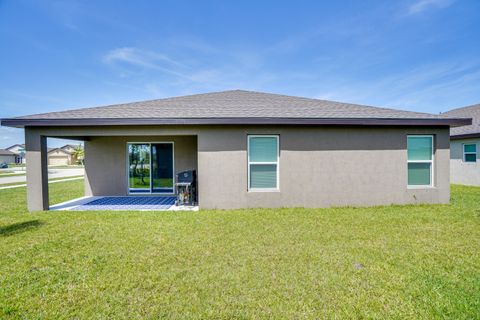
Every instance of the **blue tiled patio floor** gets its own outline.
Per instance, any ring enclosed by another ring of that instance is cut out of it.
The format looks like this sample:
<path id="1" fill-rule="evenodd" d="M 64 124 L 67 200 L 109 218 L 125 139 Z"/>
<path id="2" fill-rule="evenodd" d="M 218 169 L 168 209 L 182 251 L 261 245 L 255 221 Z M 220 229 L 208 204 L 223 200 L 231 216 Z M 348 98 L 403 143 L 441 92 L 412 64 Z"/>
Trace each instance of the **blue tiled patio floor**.
<path id="1" fill-rule="evenodd" d="M 175 205 L 176 198 L 172 196 L 153 197 L 155 196 L 148 197 L 146 196 L 132 196 L 130 197 L 103 197 L 73 208 L 72 210 L 105 210 L 166 210 Z"/>

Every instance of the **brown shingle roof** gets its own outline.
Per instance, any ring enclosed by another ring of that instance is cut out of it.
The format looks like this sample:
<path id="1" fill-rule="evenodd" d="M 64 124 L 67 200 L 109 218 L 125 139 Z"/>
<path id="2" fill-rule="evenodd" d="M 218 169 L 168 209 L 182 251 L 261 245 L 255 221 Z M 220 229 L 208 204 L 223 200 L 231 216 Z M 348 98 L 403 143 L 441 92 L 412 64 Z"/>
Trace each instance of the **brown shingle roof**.
<path id="1" fill-rule="evenodd" d="M 456 137 L 460 138 L 461 136 L 472 135 L 480 135 L 480 104 L 459 108 L 443 113 L 442 116 L 451 117 L 461 117 L 472 118 L 472 124 L 460 127 L 452 128 L 450 133 L 452 137 Z"/>
<path id="2" fill-rule="evenodd" d="M 299 119 L 304 119 L 308 123 L 313 120 L 328 119 L 334 123 L 339 119 L 380 119 L 391 120 L 406 119 L 439 121 L 443 124 L 448 125 L 448 119 L 431 114 L 398 110 L 331 101 L 239 90 L 227 91 L 193 95 L 90 108 L 79 109 L 25 116 L 1 121 L 5 125 L 20 126 L 27 123 L 31 125 L 46 123 L 53 126 L 56 121 L 74 125 L 85 124 L 173 124 L 250 123 L 284 123 L 279 119 L 287 119 L 293 123 Z"/>
<path id="3" fill-rule="evenodd" d="M 25 144 L 15 144 L 13 145 L 12 145 L 6 148 L 6 150 L 9 150 L 17 146 L 24 148 L 25 148 Z"/>
<path id="4" fill-rule="evenodd" d="M 47 153 L 50 153 L 58 151 L 64 154 L 69 155 L 72 153 L 67 151 L 61 148 L 47 148 Z"/>
<path id="5" fill-rule="evenodd" d="M 16 155 L 16 154 L 8 150 L 2 149 L 0 149 L 0 155 L 3 156 L 12 156 Z"/>

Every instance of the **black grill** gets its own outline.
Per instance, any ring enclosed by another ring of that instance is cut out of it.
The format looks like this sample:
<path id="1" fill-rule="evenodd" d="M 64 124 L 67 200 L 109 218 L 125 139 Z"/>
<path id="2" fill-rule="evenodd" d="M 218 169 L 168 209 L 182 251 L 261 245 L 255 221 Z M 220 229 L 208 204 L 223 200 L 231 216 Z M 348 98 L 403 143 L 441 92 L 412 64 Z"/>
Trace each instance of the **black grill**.
<path id="1" fill-rule="evenodd" d="M 186 171 L 185 171 L 177 173 L 176 180 L 177 183 L 194 183 L 196 179 L 196 174 L 195 170 L 188 170 Z"/>
<path id="2" fill-rule="evenodd" d="M 196 170 L 188 170 L 186 171 L 178 172 L 176 175 L 176 192 L 177 198 L 176 205 L 197 205 L 197 197 L 196 174 Z"/>

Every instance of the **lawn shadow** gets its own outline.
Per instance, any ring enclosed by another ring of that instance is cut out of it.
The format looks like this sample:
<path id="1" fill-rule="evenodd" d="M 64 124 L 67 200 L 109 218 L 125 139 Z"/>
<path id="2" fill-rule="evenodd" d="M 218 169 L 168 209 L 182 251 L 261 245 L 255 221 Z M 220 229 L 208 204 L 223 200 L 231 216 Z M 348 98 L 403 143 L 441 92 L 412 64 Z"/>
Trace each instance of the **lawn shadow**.
<path id="1" fill-rule="evenodd" d="M 6 226 L 0 226 L 0 237 L 9 236 L 18 233 L 26 231 L 30 229 L 36 228 L 42 225 L 44 223 L 38 220 L 29 220 L 31 221 L 19 222 L 21 223 L 16 223 Z"/>

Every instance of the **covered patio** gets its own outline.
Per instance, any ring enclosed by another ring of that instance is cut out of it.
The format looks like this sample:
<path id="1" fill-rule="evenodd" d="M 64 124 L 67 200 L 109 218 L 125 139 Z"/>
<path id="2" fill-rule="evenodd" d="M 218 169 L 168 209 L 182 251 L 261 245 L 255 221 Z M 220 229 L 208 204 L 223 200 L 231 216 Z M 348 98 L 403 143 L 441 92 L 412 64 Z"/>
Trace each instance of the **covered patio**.
<path id="1" fill-rule="evenodd" d="M 190 210 L 198 210 L 198 195 L 195 187 L 195 201 L 190 207 L 174 204 L 177 198 L 176 189 L 176 174 L 187 171 L 197 172 L 197 160 L 198 154 L 197 135 L 181 130 L 160 130 L 156 128 L 148 128 L 142 129 L 110 127 L 106 128 L 96 128 L 74 127 L 72 128 L 26 129 L 28 207 L 30 211 L 47 210 Z M 47 138 L 65 138 L 85 141 L 85 197 L 49 207 L 48 175 L 47 169 Z"/>
<path id="2" fill-rule="evenodd" d="M 194 206 L 176 205 L 176 196 L 132 196 L 120 197 L 112 196 L 108 197 L 94 196 L 84 196 L 86 197 L 79 198 L 51 206 L 49 210 L 72 211 L 100 211 L 104 210 L 115 211 L 192 211 L 198 211 L 198 206 Z"/>

